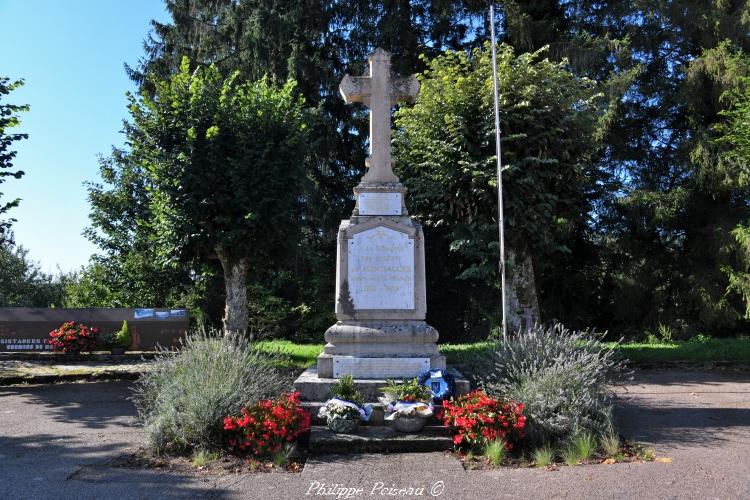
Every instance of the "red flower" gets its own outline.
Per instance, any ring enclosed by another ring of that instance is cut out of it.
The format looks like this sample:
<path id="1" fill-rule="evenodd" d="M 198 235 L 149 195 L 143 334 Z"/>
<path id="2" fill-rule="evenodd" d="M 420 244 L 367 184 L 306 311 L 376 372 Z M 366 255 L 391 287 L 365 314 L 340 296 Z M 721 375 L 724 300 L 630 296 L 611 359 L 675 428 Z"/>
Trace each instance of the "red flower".
<path id="1" fill-rule="evenodd" d="M 523 405 L 513 401 L 498 401 L 477 390 L 459 398 L 443 402 L 443 408 L 442 417 L 444 425 L 454 429 L 454 444 L 471 446 L 486 441 L 491 441 L 501 438 L 506 440 L 511 448 L 514 442 L 522 440 L 526 417 L 522 415 Z"/>
<path id="2" fill-rule="evenodd" d="M 311 416 L 299 406 L 299 393 L 285 394 L 275 400 L 263 400 L 250 407 L 241 409 L 242 417 L 226 417 L 224 426 L 227 447 L 232 448 L 233 440 L 242 440 L 241 450 L 251 452 L 257 456 L 280 451 L 284 443 L 293 441 L 296 437 L 310 429 Z M 226 421 L 231 421 L 234 426 L 227 426 Z"/>

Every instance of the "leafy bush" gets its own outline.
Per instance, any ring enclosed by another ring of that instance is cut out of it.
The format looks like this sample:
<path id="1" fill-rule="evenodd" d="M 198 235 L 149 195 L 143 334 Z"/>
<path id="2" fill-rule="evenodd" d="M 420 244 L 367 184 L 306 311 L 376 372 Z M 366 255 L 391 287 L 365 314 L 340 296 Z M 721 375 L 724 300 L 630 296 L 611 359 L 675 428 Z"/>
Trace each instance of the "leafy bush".
<path id="1" fill-rule="evenodd" d="M 271 366 L 274 356 L 259 350 L 239 336 L 213 336 L 205 334 L 194 334 L 187 337 L 177 352 L 161 350 L 151 370 L 137 382 L 133 398 L 150 447 L 158 453 L 168 451 L 183 453 L 195 449 L 219 449 L 222 445 L 223 420 L 227 415 L 238 415 L 243 407 L 251 406 L 264 398 L 276 396 L 289 386 L 289 380 Z"/>
<path id="2" fill-rule="evenodd" d="M 308 431 L 310 427 L 311 417 L 299 404 L 299 392 L 285 394 L 274 400 L 262 400 L 247 408 L 242 408 L 240 417 L 231 416 L 224 419 L 224 428 L 227 448 L 232 451 L 236 451 L 258 455 L 276 455 L 280 453 L 284 444 L 292 442 L 300 435 Z"/>
<path id="3" fill-rule="evenodd" d="M 527 437 L 531 442 L 540 443 L 566 440 L 587 431 L 599 433 L 606 429 L 610 421 L 611 405 L 606 387 L 609 379 L 623 373 L 623 363 L 617 359 L 613 348 L 601 344 L 597 335 L 587 331 L 571 331 L 559 324 L 548 327 L 539 326 L 510 338 L 507 343 L 499 342 L 493 347 L 488 368 L 481 382 L 491 396 L 523 402 L 526 409 L 524 413 L 528 416 Z"/>
<path id="4" fill-rule="evenodd" d="M 50 343 L 55 351 L 61 351 L 65 353 L 79 353 L 82 351 L 92 352 L 98 345 L 97 336 L 99 332 L 97 328 L 71 321 L 64 323 L 58 328 L 50 332 Z"/>
<path id="5" fill-rule="evenodd" d="M 523 414 L 524 405 L 513 401 L 501 401 L 488 397 L 483 391 L 477 390 L 463 396 L 443 402 L 443 422 L 446 427 L 452 427 L 455 432 L 453 439 L 454 444 L 472 446 L 486 442 L 502 441 L 507 450 L 511 450 L 514 444 L 523 439 L 526 422 L 526 418 Z"/>

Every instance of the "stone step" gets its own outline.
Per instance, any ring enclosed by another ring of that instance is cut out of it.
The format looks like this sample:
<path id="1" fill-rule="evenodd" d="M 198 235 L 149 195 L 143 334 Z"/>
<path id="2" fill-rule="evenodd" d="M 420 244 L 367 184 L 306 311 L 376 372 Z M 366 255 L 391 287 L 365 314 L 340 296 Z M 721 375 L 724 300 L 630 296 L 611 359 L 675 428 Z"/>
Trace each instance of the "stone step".
<path id="1" fill-rule="evenodd" d="M 320 378 L 317 376 L 316 367 L 313 366 L 304 371 L 297 379 L 294 383 L 294 388 L 301 393 L 301 401 L 326 401 L 331 397 L 330 386 L 337 382 L 337 379 L 329 378 Z M 377 401 L 379 396 L 383 396 L 379 389 L 387 385 L 387 380 L 383 379 L 354 379 L 355 387 L 362 393 L 365 401 Z M 454 378 L 456 385 L 456 395 L 460 395 L 467 394 L 470 390 L 470 383 L 460 372 L 448 366 L 447 370 Z"/>
<path id="2" fill-rule="evenodd" d="M 383 403 L 371 403 L 373 411 L 369 422 L 362 422 L 361 425 L 366 426 L 383 425 L 389 423 L 383 420 L 385 415 Z M 312 415 L 312 424 L 322 425 L 326 425 L 325 419 L 318 417 L 318 412 L 325 403 L 323 402 L 315 402 L 303 401 L 300 405 Z M 438 420 L 434 415 L 428 419 L 428 425 L 440 426 L 442 421 Z M 440 407 L 437 404 L 435 414 Z"/>
<path id="3" fill-rule="evenodd" d="M 403 433 L 395 430 L 389 425 L 361 426 L 354 434 L 336 434 L 327 427 L 315 425 L 311 429 L 309 437 L 309 452 L 314 455 L 327 454 L 391 453 L 421 453 L 450 450 L 454 447 L 451 433 L 442 426 L 428 425 L 418 433 Z"/>

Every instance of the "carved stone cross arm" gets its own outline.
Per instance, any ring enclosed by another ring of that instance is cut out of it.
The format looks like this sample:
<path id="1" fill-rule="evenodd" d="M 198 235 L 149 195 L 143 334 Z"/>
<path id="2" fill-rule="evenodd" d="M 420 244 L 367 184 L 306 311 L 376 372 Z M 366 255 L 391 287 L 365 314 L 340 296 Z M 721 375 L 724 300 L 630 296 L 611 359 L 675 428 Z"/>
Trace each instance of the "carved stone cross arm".
<path id="1" fill-rule="evenodd" d="M 400 100 L 414 100 L 419 90 L 419 83 L 413 75 L 406 77 L 391 75 L 390 53 L 382 49 L 377 49 L 368 56 L 369 70 L 367 75 L 356 77 L 345 75 L 339 88 L 346 103 L 361 102 L 370 109 L 370 146 L 371 154 L 368 164 L 368 171 L 361 181 L 377 183 L 389 183 L 398 182 L 398 178 L 392 173 L 391 148 L 391 107 Z"/>

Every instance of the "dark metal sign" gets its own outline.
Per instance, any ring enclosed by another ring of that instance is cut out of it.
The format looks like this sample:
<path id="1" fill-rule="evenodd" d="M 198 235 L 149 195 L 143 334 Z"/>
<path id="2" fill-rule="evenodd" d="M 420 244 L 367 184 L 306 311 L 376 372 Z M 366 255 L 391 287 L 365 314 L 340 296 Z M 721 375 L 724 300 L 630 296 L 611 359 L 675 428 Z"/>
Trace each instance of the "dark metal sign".
<path id="1" fill-rule="evenodd" d="M 127 321 L 131 333 L 132 341 L 128 350 L 152 350 L 158 345 L 167 348 L 177 346 L 180 338 L 185 336 L 189 327 L 189 317 L 186 309 L 123 308 L 0 308 L 0 351 L 50 351 L 49 333 L 70 320 L 98 328 L 102 334 L 120 330 L 123 321 Z"/>

